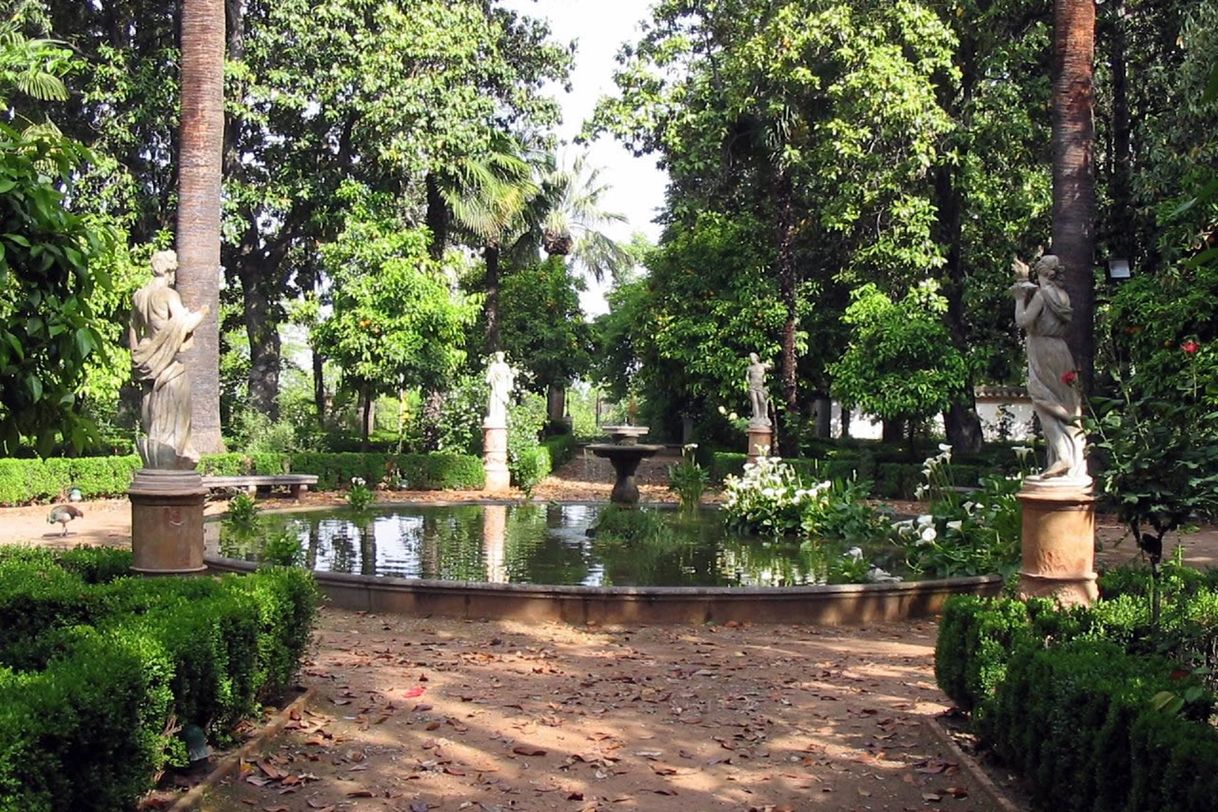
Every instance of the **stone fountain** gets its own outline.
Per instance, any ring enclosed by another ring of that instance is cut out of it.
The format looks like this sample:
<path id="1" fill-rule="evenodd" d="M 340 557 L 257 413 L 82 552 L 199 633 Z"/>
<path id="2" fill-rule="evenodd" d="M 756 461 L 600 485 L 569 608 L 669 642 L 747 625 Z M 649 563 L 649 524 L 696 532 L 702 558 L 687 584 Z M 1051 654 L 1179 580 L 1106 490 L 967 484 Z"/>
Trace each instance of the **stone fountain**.
<path id="1" fill-rule="evenodd" d="M 601 427 L 613 442 L 593 444 L 588 447 L 594 455 L 608 459 L 613 467 L 617 477 L 610 496 L 610 501 L 616 504 L 633 505 L 639 501 L 639 491 L 634 478 L 641 460 L 652 456 L 662 449 L 661 445 L 638 444 L 638 439 L 647 433 L 650 428 L 643 426 L 622 425 Z"/>

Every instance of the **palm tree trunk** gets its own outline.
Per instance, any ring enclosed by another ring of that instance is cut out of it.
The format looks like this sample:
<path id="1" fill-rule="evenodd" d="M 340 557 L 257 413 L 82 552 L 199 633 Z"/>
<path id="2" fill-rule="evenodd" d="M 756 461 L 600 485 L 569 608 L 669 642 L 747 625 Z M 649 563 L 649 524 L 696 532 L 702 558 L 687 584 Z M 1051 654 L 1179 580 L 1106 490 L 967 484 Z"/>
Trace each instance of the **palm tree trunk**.
<path id="1" fill-rule="evenodd" d="M 798 405 L 796 338 L 798 273 L 794 255 L 794 193 L 790 176 L 786 171 L 778 170 L 776 179 L 778 271 L 779 293 L 786 314 L 781 337 L 781 376 L 783 400 L 783 423 L 778 434 L 781 456 L 790 458 L 798 455 L 799 438 L 798 433 L 799 420 Z"/>
<path id="2" fill-rule="evenodd" d="M 485 282 L 484 286 L 486 296 L 484 308 L 486 324 L 487 353 L 492 354 L 501 349 L 501 343 L 499 323 L 499 268 L 500 250 L 497 245 L 487 244 L 484 249 L 485 273 Z"/>
<path id="3" fill-rule="evenodd" d="M 1065 267 L 1065 286 L 1074 312 L 1067 339 L 1086 393 L 1092 390 L 1094 346 L 1093 326 L 1094 286 L 1093 280 L 1095 199 L 1093 165 L 1094 121 L 1093 63 L 1096 9 L 1094 0 L 1054 0 L 1054 15 L 1052 144 L 1053 148 L 1053 210 L 1052 249 Z"/>
<path id="4" fill-rule="evenodd" d="M 225 41 L 225 0 L 183 0 L 181 26 L 181 109 L 179 171 L 179 203 L 177 224 L 178 288 L 184 304 L 193 311 L 206 307 L 209 311 L 194 334 L 193 347 L 182 357 L 191 383 L 193 436 L 195 447 L 202 453 L 218 453 L 224 450 L 220 421 L 218 298 L 220 271 L 220 219 L 221 171 L 224 131 L 223 88 Z"/>

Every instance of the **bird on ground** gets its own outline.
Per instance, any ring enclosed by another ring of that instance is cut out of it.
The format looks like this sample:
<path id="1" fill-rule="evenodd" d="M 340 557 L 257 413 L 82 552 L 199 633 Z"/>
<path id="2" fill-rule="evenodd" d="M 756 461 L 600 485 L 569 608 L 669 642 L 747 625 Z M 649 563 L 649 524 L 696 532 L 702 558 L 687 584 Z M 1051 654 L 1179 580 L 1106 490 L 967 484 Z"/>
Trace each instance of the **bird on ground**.
<path id="1" fill-rule="evenodd" d="M 73 505 L 56 505 L 50 512 L 47 519 L 48 523 L 53 524 L 57 522 L 61 524 L 63 528 L 62 535 L 66 536 L 67 532 L 67 524 L 73 520 L 79 518 L 83 518 L 83 511 Z"/>

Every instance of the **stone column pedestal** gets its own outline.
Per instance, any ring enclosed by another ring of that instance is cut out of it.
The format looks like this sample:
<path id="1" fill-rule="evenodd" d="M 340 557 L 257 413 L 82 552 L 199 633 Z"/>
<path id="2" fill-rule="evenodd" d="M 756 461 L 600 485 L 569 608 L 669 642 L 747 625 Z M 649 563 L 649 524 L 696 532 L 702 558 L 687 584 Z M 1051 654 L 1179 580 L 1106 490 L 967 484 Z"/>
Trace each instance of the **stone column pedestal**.
<path id="1" fill-rule="evenodd" d="M 766 456 L 773 456 L 775 452 L 773 440 L 773 431 L 772 426 L 766 426 L 749 424 L 747 431 L 748 438 L 747 453 L 747 462 L 752 463 L 756 462 L 757 458 L 763 455 L 763 449 Z"/>
<path id="2" fill-rule="evenodd" d="M 1098 596 L 1094 566 L 1095 524 L 1094 501 L 1090 479 L 1078 480 L 1028 478 L 1017 495 L 1022 507 L 1022 560 L 1019 589 L 1020 597 L 1056 597 L 1063 605 L 1090 605 Z"/>
<path id="3" fill-rule="evenodd" d="M 484 424 L 484 461 L 485 483 L 484 490 L 488 493 L 507 493 L 510 489 L 510 474 L 507 464 L 507 426 L 493 426 Z"/>
<path id="4" fill-rule="evenodd" d="M 133 571 L 150 575 L 175 575 L 195 573 L 205 570 L 204 557 L 203 507 L 207 492 L 197 471 L 141 469 L 135 473 L 128 493 L 132 508 L 132 529 Z"/>

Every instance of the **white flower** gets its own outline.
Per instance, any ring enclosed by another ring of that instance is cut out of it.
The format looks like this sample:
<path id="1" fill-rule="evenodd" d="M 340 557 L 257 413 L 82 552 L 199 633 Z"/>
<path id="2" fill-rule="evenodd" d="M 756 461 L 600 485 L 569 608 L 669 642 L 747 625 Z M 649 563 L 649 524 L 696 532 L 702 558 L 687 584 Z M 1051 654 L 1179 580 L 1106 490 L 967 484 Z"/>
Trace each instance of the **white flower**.
<path id="1" fill-rule="evenodd" d="M 925 486 L 920 484 L 915 488 L 915 499 L 922 500 L 927 493 L 929 489 Z"/>
<path id="2" fill-rule="evenodd" d="M 1011 449 L 1021 461 L 1025 459 L 1027 455 L 1031 452 L 1031 448 L 1024 446 L 1015 446 Z"/>
<path id="3" fill-rule="evenodd" d="M 945 524 L 948 529 L 960 532 L 962 528 L 963 522 L 962 520 L 957 520 L 953 521 L 949 521 Z"/>
<path id="4" fill-rule="evenodd" d="M 360 477 L 353 477 L 351 480 L 352 486 L 363 487 L 366 485 L 366 480 Z"/>
<path id="5" fill-rule="evenodd" d="M 845 553 L 845 557 L 852 559 L 854 561 L 860 561 L 863 557 L 863 550 L 859 547 L 855 546 L 848 549 Z"/>
<path id="6" fill-rule="evenodd" d="M 698 448 L 698 443 L 688 443 L 683 446 L 683 451 L 692 451 Z"/>
<path id="7" fill-rule="evenodd" d="M 922 531 L 920 537 L 922 544 L 931 544 L 937 537 L 937 532 L 933 526 L 927 526 Z"/>
<path id="8" fill-rule="evenodd" d="M 950 454 L 952 450 L 952 446 L 949 444 L 939 444 L 938 447 L 940 451 L 946 453 Z"/>
<path id="9" fill-rule="evenodd" d="M 895 576 L 880 568 L 872 566 L 866 576 L 868 581 L 874 583 L 896 583 L 902 580 L 900 576 Z"/>
<path id="10" fill-rule="evenodd" d="M 924 514 L 917 517 L 917 525 L 920 527 L 925 527 L 929 526 L 933 524 L 933 516 L 928 514 Z"/>
<path id="11" fill-rule="evenodd" d="M 719 405 L 721 406 L 718 406 L 718 412 L 722 415 L 726 415 L 727 413 L 726 409 L 723 405 Z"/>
<path id="12" fill-rule="evenodd" d="M 968 501 L 963 504 L 963 508 L 966 512 L 971 514 L 976 508 L 976 502 Z"/>
<path id="13" fill-rule="evenodd" d="M 728 415 L 729 420 L 734 421 L 738 420 L 738 416 L 736 412 L 732 411 Z"/>
<path id="14" fill-rule="evenodd" d="M 773 498 L 777 496 L 777 491 L 773 488 L 767 487 L 762 490 L 762 495 L 768 498 Z"/>

